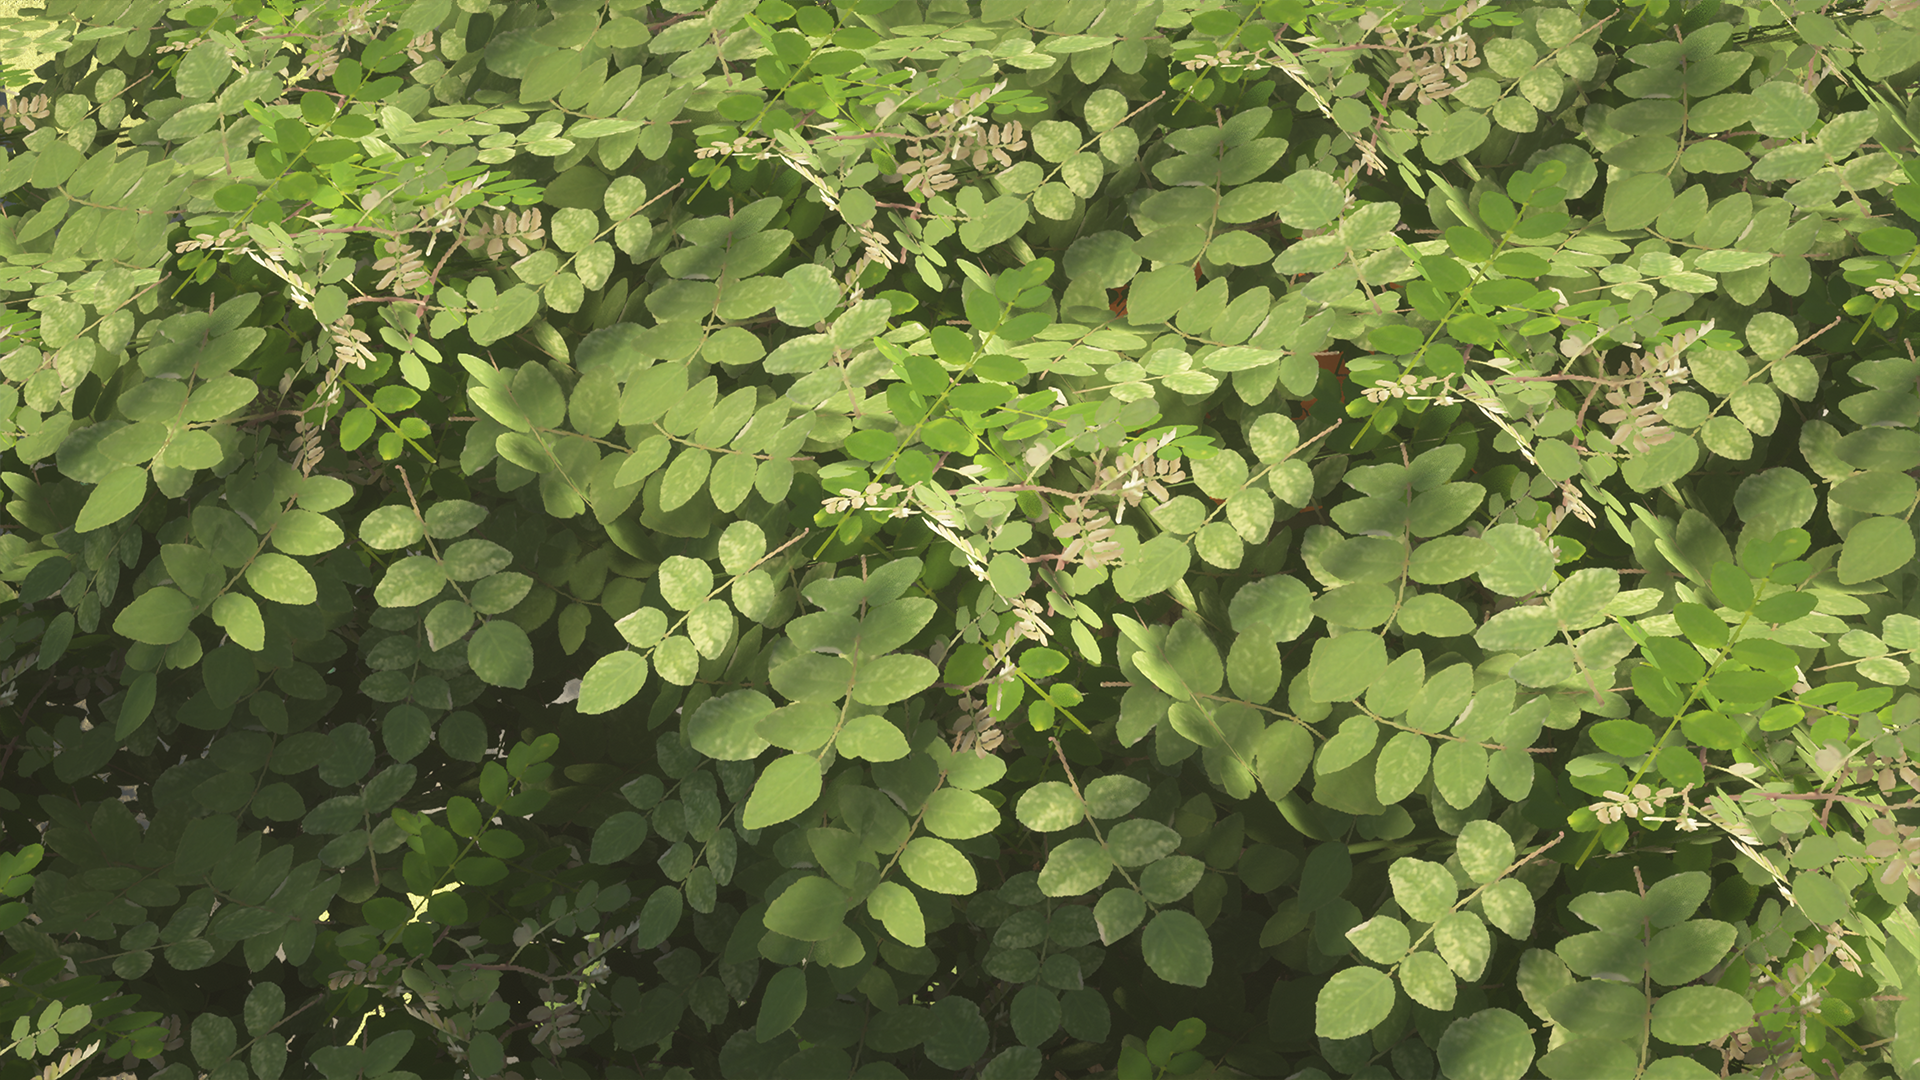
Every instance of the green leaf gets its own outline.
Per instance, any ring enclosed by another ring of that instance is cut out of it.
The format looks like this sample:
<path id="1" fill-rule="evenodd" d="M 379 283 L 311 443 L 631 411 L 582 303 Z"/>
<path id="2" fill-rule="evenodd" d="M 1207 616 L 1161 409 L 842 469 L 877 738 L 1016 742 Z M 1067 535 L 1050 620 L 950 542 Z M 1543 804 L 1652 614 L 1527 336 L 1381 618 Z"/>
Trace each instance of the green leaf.
<path id="1" fill-rule="evenodd" d="M 1873 517 L 1860 522 L 1847 532 L 1836 571 L 1840 582 L 1848 585 L 1888 577 L 1911 562 L 1915 553 L 1915 542 L 1911 525 L 1902 519 L 1894 517 Z"/>
<path id="2" fill-rule="evenodd" d="M 533 671 L 533 649 L 526 631 L 516 624 L 503 619 L 494 619 L 483 624 L 468 640 L 468 661 L 475 676 L 491 685 L 519 689 L 524 688 Z"/>
<path id="3" fill-rule="evenodd" d="M 160 585 L 143 593 L 115 617 L 113 628 L 116 633 L 140 643 L 158 646 L 172 645 L 184 635 L 195 612 L 195 604 L 177 589 Z"/>
<path id="4" fill-rule="evenodd" d="M 1114 231 L 1105 231 L 1082 236 L 1069 247 L 1063 265 L 1069 281 L 1101 289 L 1117 288 L 1130 282 L 1139 269 L 1143 259 L 1135 251 L 1133 238 L 1125 233 Z"/>
<path id="5" fill-rule="evenodd" d="M 866 903 L 869 914 L 880 921 L 887 931 L 903 944 L 916 949 L 925 946 L 925 920 L 918 901 L 909 889 L 897 882 L 883 881 L 868 895 Z"/>
<path id="6" fill-rule="evenodd" d="M 676 610 L 687 611 L 706 599 L 713 591 L 713 574 L 709 565 L 703 560 L 676 555 L 669 557 L 660 564 L 658 575 L 659 586 L 663 596 Z"/>
<path id="7" fill-rule="evenodd" d="M 1491 131 L 1490 121 L 1484 113 L 1468 109 L 1462 109 L 1445 115 L 1421 141 L 1421 149 L 1430 162 L 1438 165 L 1471 152 L 1486 140 Z"/>
<path id="8" fill-rule="evenodd" d="M 1083 819 L 1084 805 L 1067 784 L 1059 781 L 1044 781 L 1031 786 L 1020 796 L 1016 808 L 1016 816 L 1021 823 L 1038 832 L 1055 832 L 1071 827 Z"/>
<path id="9" fill-rule="evenodd" d="M 1621 475 L 1630 488 L 1637 492 L 1646 492 L 1679 479 L 1692 471 L 1699 459 L 1699 446 L 1695 440 L 1685 435 L 1676 435 L 1643 454 L 1630 455 L 1621 465 Z"/>
<path id="10" fill-rule="evenodd" d="M 1398 974 L 1402 987 L 1415 1002 L 1437 1011 L 1452 1011 L 1458 991 L 1458 983 L 1453 970 L 1436 952 L 1420 951 L 1410 955 L 1403 961 Z"/>
<path id="11" fill-rule="evenodd" d="M 1095 817 L 1104 819 L 1124 816 L 1142 802 L 1151 791 L 1146 784 L 1130 776 L 1116 774 L 1097 778 L 1089 782 L 1083 789 L 1087 808 Z"/>
<path id="12" fill-rule="evenodd" d="M 1302 726 L 1283 720 L 1269 726 L 1262 735 L 1256 751 L 1256 775 L 1271 800 L 1277 804 L 1288 795 L 1304 775 L 1313 757 L 1313 739 Z"/>
<path id="13" fill-rule="evenodd" d="M 852 697 L 863 704 L 879 706 L 893 704 L 915 696 L 939 679 L 938 667 L 924 657 L 905 654 L 890 654 L 865 661 L 859 665 L 851 693 Z"/>
<path id="14" fill-rule="evenodd" d="M 767 929 L 801 941 L 822 941 L 834 936 L 842 929 L 849 901 L 848 892 L 828 878 L 819 876 L 806 876 L 794 881 L 769 905 L 763 920 Z"/>
<path id="15" fill-rule="evenodd" d="M 900 857 L 901 869 L 913 883 L 932 892 L 963 896 L 972 894 L 977 888 L 977 877 L 971 864 L 961 852 L 946 841 L 922 835 L 910 841 Z"/>
<path id="16" fill-rule="evenodd" d="M 998 810 L 984 798 L 972 792 L 943 787 L 930 795 L 924 807 L 922 820 L 927 829 L 938 836 L 950 839 L 970 839 L 990 832 L 1000 824 L 1001 818 Z"/>
<path id="17" fill-rule="evenodd" d="M 1101 885 L 1111 876 L 1114 861 L 1098 840 L 1082 837 L 1066 841 L 1053 849 L 1039 875 L 1039 888 L 1044 895 L 1058 897 L 1082 895 Z"/>
<path id="18" fill-rule="evenodd" d="M 1728 923 L 1712 920 L 1691 920 L 1674 925 L 1656 934 L 1647 952 L 1651 977 L 1663 986 L 1679 986 L 1700 977 L 1725 959 L 1737 936 L 1736 928 Z M 1800 895 L 1796 887 L 1796 899 Z"/>
<path id="19" fill-rule="evenodd" d="M 925 1020 L 923 1048 L 927 1058 L 942 1069 L 960 1071 L 972 1065 L 988 1049 L 989 1029 L 976 1003 L 962 995 L 952 994 L 935 1001 L 928 1009 Z"/>
<path id="20" fill-rule="evenodd" d="M 1375 763 L 1375 795 L 1382 804 L 1391 805 L 1406 799 L 1427 777 L 1431 753 L 1428 737 L 1415 732 L 1403 731 L 1394 735 L 1382 749 Z"/>
<path id="21" fill-rule="evenodd" d="M 588 861 L 597 865 L 608 865 L 622 861 L 639 849 L 647 834 L 647 822 L 644 815 L 628 810 L 612 813 L 595 828 Z"/>
<path id="22" fill-rule="evenodd" d="M 276 548 L 290 555 L 310 556 L 322 554 L 338 546 L 344 539 L 344 533 L 331 519 L 310 510 L 294 508 L 283 514 L 273 527 L 270 538 Z"/>
<path id="23" fill-rule="evenodd" d="M 256 557 L 246 571 L 246 581 L 261 598 L 296 606 L 314 603 L 317 597 L 317 586 L 311 574 L 299 563 L 287 556 L 275 553 L 262 553 Z"/>
<path id="24" fill-rule="evenodd" d="M 1443 865 L 1410 857 L 1395 860 L 1388 871 L 1395 900 L 1410 918 L 1423 922 L 1434 923 L 1452 909 L 1459 890 L 1451 873 Z"/>
<path id="25" fill-rule="evenodd" d="M 1476 883 L 1490 883 L 1504 873 L 1514 860 L 1515 848 L 1513 841 L 1504 828 L 1490 821 L 1481 820 L 1470 822 L 1464 826 L 1458 837 L 1456 847 L 1462 866 Z"/>
<path id="26" fill-rule="evenodd" d="M 147 469 L 136 465 L 122 465 L 108 472 L 93 488 L 74 525 L 75 532 L 82 534 L 92 532 L 120 521 L 140 506 L 147 489 Z"/>
<path id="27" fill-rule="evenodd" d="M 1351 631 L 1315 643 L 1307 671 L 1309 693 L 1312 700 L 1319 702 L 1349 701 L 1360 698 L 1385 669 L 1388 662 L 1383 639 L 1375 632 Z"/>
<path id="28" fill-rule="evenodd" d="M 1402 961 L 1411 943 L 1411 936 L 1407 926 L 1398 919 L 1383 915 L 1375 917 L 1348 930 L 1345 936 L 1363 955 L 1377 963 L 1394 964 Z"/>
<path id="29" fill-rule="evenodd" d="M 1687 986 L 1668 992 L 1655 1002 L 1651 1018 L 1653 1035 L 1665 1042 L 1680 1045 L 1703 1045 L 1734 1031 L 1750 1027 L 1754 1022 L 1754 1010 L 1747 1000 L 1734 992 L 1714 986 Z"/>
<path id="30" fill-rule="evenodd" d="M 475 343 L 482 346 L 490 345 L 520 330 L 528 324 L 539 310 L 538 293 L 524 285 L 516 285 L 507 291 L 479 303 L 481 310 L 467 321 L 467 330 Z"/>
<path id="31" fill-rule="evenodd" d="M 1146 914 L 1147 902 L 1140 893 L 1130 888 L 1114 888 L 1105 892 L 1095 906 L 1094 915 L 1102 944 L 1109 946 L 1124 938 L 1140 925 Z"/>
<path id="32" fill-rule="evenodd" d="M 1385 974 L 1373 968 L 1351 967 L 1335 973 L 1321 988 L 1316 1001 L 1315 1033 L 1323 1039 L 1345 1039 L 1365 1034 L 1384 1021 L 1393 1006 L 1396 996 L 1392 980 Z"/>
<path id="33" fill-rule="evenodd" d="M 1303 170 L 1294 173 L 1278 184 L 1269 207 L 1254 214 L 1255 218 L 1277 213 L 1283 222 L 1297 228 L 1317 228 L 1337 219 L 1344 208 L 1345 193 L 1340 184 L 1328 173 L 1316 170 Z"/>
<path id="34" fill-rule="evenodd" d="M 757 829 L 787 821 L 805 811 L 818 800 L 822 785 L 819 762 L 810 754 L 791 754 L 774 761 L 763 771 L 750 796 L 742 816 L 742 827 L 749 829 Z"/>
<path id="35" fill-rule="evenodd" d="M 1156 821 L 1135 818 L 1120 823 L 1107 832 L 1107 848 L 1113 861 L 1123 867 L 1143 866 L 1172 853 L 1180 844 L 1180 835 L 1168 826 Z"/>
<path id="36" fill-rule="evenodd" d="M 592 666 L 583 678 L 576 706 L 582 714 L 595 715 L 608 712 L 632 700 L 644 685 L 648 667 L 645 657 L 631 651 L 621 651 L 604 656 Z"/>
<path id="37" fill-rule="evenodd" d="M 1514 939 L 1523 940 L 1530 935 L 1535 913 L 1535 905 L 1531 894 L 1524 885 L 1511 877 L 1490 884 L 1481 894 L 1481 908 L 1489 922 Z"/>
<path id="38" fill-rule="evenodd" d="M 1437 1048 L 1441 1068 L 1448 1077 L 1457 1080 L 1522 1080 L 1534 1058 L 1535 1046 L 1533 1034 L 1523 1019 L 1505 1009 L 1491 1008 L 1455 1020 L 1448 1027 Z"/>
<path id="39" fill-rule="evenodd" d="M 1201 922 L 1187 911 L 1165 910 L 1157 914 L 1142 933 L 1142 954 L 1149 967 L 1160 977 L 1170 983 L 1195 987 L 1205 986 L 1214 967 L 1211 943 Z"/>
<path id="40" fill-rule="evenodd" d="M 786 1031 L 805 1013 L 807 1005 L 807 981 L 805 969 L 798 967 L 783 967 L 774 973 L 763 996 L 755 1027 L 755 1036 L 758 1042 L 765 1043 Z"/>
<path id="41" fill-rule="evenodd" d="M 359 535 L 368 546 L 383 551 L 404 548 L 418 542 L 425 534 L 425 527 L 420 518 L 410 507 L 391 505 L 381 507 L 369 513 L 360 526 Z"/>
<path id="42" fill-rule="evenodd" d="M 264 648 L 265 638 L 264 623 L 257 604 L 252 598 L 236 592 L 227 592 L 216 599 L 210 612 L 214 620 L 236 643 L 249 650 L 257 652 Z M 116 620 L 115 628 L 119 631 L 119 624 Z"/>
<path id="43" fill-rule="evenodd" d="M 773 701 L 757 690 L 737 690 L 703 702 L 687 720 L 688 745 L 703 755 L 720 761 L 745 761 L 755 759 L 769 744 L 759 733 L 760 723 L 775 710 Z"/>
<path id="44" fill-rule="evenodd" d="M 845 756 L 876 762 L 894 761 L 906 756 L 909 748 L 898 727 L 883 716 L 867 715 L 849 718 L 842 726 L 835 744 L 838 751 Z"/>
<path id="45" fill-rule="evenodd" d="M 1505 596 L 1524 596 L 1546 587 L 1552 578 L 1554 567 L 1553 555 L 1545 543 L 1533 529 L 1514 524 L 1502 524 L 1489 529 L 1481 538 L 1490 551 L 1488 561 L 1479 571 L 1480 580 L 1490 589 Z"/>
<path id="46" fill-rule="evenodd" d="M 1170 535 L 1159 535 L 1141 546 L 1137 554 L 1126 559 L 1114 574 L 1113 585 L 1120 598 L 1129 602 L 1138 601 L 1172 588 L 1184 579 L 1191 564 L 1191 549 L 1185 540 Z"/>
<path id="47" fill-rule="evenodd" d="M 1461 741 L 1447 741 L 1435 753 L 1432 764 L 1432 772 L 1435 788 L 1447 803 L 1455 808 L 1464 809 L 1472 805 L 1484 788 L 1488 774 L 1488 756 L 1486 750 L 1476 743 Z"/>
<path id="48" fill-rule="evenodd" d="M 444 589 L 447 577 L 439 562 L 427 554 L 406 557 L 391 565 L 375 589 L 375 599 L 382 607 L 412 607 L 432 599 Z"/>
<path id="49" fill-rule="evenodd" d="M 979 252 L 1009 239 L 1019 232 L 1029 219 L 1028 200 L 1016 195 L 1003 195 L 971 213 L 959 228 L 959 239 L 969 251 Z M 961 205 L 965 213 L 965 199 Z"/>
<path id="50" fill-rule="evenodd" d="M 1190 856 L 1170 855 L 1150 864 L 1140 875 L 1140 892 L 1150 903 L 1163 905 L 1176 902 L 1192 891 L 1206 872 L 1206 864 Z"/>

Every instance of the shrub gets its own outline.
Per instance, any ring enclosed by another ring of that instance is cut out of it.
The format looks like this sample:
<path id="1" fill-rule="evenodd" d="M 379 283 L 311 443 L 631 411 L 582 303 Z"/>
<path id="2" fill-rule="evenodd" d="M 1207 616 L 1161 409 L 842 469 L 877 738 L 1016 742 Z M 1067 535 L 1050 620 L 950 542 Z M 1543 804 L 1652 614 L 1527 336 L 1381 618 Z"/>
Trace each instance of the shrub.
<path id="1" fill-rule="evenodd" d="M 1729 1067 L 1914 1076 L 1920 929 L 1912 914 L 1920 631 L 1913 609 L 1920 366 L 1909 346 L 1920 199 L 1908 66 L 1920 29 L 1911 3 L 1086 0 L 663 0 L 52 0 L 7 22 L 17 44 L 0 121 L 0 468 L 10 499 L 0 545 L 0 774 L 0 1022 L 39 1075 L 517 1077 L 917 1075 L 1718 1076 Z"/>

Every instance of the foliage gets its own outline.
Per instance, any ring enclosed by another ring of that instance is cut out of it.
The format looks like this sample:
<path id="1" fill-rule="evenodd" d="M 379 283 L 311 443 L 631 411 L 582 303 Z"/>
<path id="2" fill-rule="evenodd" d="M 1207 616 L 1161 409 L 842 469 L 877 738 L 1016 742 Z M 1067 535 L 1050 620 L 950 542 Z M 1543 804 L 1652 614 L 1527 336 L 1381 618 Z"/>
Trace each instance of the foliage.
<path id="1" fill-rule="evenodd" d="M 934 1076 L 1715 1076 L 1730 1068 L 1913 1077 L 1920 1054 L 1920 893 L 1916 577 L 1920 166 L 1910 90 L 1920 19 L 1909 2 L 1140 0 L 759 0 L 50 0 L 5 25 L 52 59 L 0 72 L 0 377 L 1 540 L 0 1028 L 15 1059 L 46 1076 Z"/>

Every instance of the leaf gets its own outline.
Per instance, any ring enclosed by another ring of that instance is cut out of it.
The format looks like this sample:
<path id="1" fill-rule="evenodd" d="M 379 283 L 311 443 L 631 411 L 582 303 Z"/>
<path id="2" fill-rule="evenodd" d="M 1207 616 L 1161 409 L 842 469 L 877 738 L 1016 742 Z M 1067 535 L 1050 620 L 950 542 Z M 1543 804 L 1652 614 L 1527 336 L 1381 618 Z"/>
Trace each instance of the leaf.
<path id="1" fill-rule="evenodd" d="M 258 555 L 247 569 L 246 580 L 256 593 L 264 599 L 296 606 L 310 604 L 317 600 L 317 586 L 311 574 L 299 563 L 284 555 L 269 552 Z"/>
<path id="2" fill-rule="evenodd" d="M 783 967 L 774 973 L 763 995 L 755 1027 L 755 1037 L 760 1044 L 768 1042 L 789 1029 L 807 1010 L 807 979 L 805 970 L 799 967 Z"/>
<path id="3" fill-rule="evenodd" d="M 916 949 L 925 946 L 925 920 L 918 901 L 909 889 L 897 882 L 883 881 L 867 896 L 866 903 L 869 914 L 880 921 L 887 931 L 903 944 Z"/>
<path id="4" fill-rule="evenodd" d="M 1433 929 L 1433 938 L 1437 951 L 1457 976 L 1466 981 L 1475 981 L 1482 977 L 1491 954 L 1491 940 L 1484 923 L 1478 915 L 1470 911 L 1456 911 L 1442 917 Z"/>
<path id="5" fill-rule="evenodd" d="M 596 827 L 591 843 L 588 861 L 598 865 L 608 865 L 622 861 L 639 849 L 647 834 L 647 821 L 643 815 L 629 810 L 622 810 L 611 814 Z"/>
<path id="6" fill-rule="evenodd" d="M 439 562 L 426 554 L 406 557 L 391 565 L 375 589 L 374 598 L 382 607 L 412 607 L 432 599 L 444 589 L 447 577 Z"/>
<path id="7" fill-rule="evenodd" d="M 1645 492 L 1679 479 L 1692 471 L 1699 459 L 1699 445 L 1692 437 L 1678 435 L 1642 454 L 1630 455 L 1622 464 L 1621 475 L 1631 489 L 1638 492 Z"/>
<path id="8" fill-rule="evenodd" d="M 526 631 L 516 624 L 503 619 L 494 619 L 483 624 L 468 640 L 468 661 L 474 675 L 490 685 L 519 689 L 524 688 L 533 671 L 533 649 Z"/>
<path id="9" fill-rule="evenodd" d="M 819 762 L 810 754 L 791 754 L 774 761 L 762 772 L 742 814 L 742 827 L 749 829 L 759 829 L 789 820 L 808 809 L 818 800 L 822 786 Z"/>
<path id="10" fill-rule="evenodd" d="M 1481 907 L 1488 921 L 1512 938 L 1523 940 L 1529 936 L 1535 915 L 1535 905 L 1531 894 L 1523 884 L 1511 877 L 1491 883 L 1481 894 Z"/>
<path id="11" fill-rule="evenodd" d="M 1490 121 L 1484 113 L 1468 109 L 1462 109 L 1445 115 L 1421 141 L 1421 149 L 1430 162 L 1438 165 L 1471 152 L 1486 140 L 1491 131 Z"/>
<path id="12" fill-rule="evenodd" d="M 1307 673 L 1309 694 L 1312 700 L 1319 702 L 1349 701 L 1360 698 L 1385 669 L 1388 663 L 1383 639 L 1374 632 L 1352 631 L 1315 643 Z"/>
<path id="13" fill-rule="evenodd" d="M 669 557 L 661 563 L 658 572 L 658 582 L 663 596 L 675 610 L 687 611 L 706 599 L 713 591 L 713 574 L 709 565 L 703 560 L 676 555 Z"/>
<path id="14" fill-rule="evenodd" d="M 1489 529 L 1481 538 L 1490 551 L 1488 561 L 1479 571 L 1480 580 L 1490 589 L 1502 595 L 1514 597 L 1523 596 L 1545 588 L 1552 578 L 1554 565 L 1553 555 L 1539 535 L 1532 529 L 1514 524 L 1502 524 Z"/>
<path id="15" fill-rule="evenodd" d="M 1411 943 L 1411 936 L 1407 926 L 1398 919 L 1382 915 L 1368 920 L 1347 931 L 1346 936 L 1363 955 L 1377 963 L 1394 964 L 1402 961 Z"/>
<path id="16" fill-rule="evenodd" d="M 410 507 L 391 505 L 380 507 L 369 513 L 360 526 L 359 535 L 368 546 L 383 551 L 404 548 L 418 542 L 425 533 L 425 527 L 420 518 Z"/>
<path id="17" fill-rule="evenodd" d="M 1315 1033 L 1323 1039 L 1345 1039 L 1365 1034 L 1384 1021 L 1391 1010 L 1396 996 L 1392 980 L 1376 968 L 1350 967 L 1335 973 L 1321 988 L 1316 1001 Z"/>
<path id="18" fill-rule="evenodd" d="M 1513 861 L 1516 853 L 1513 841 L 1504 828 L 1491 821 L 1481 820 L 1470 822 L 1462 828 L 1456 843 L 1456 851 L 1463 867 L 1475 882 L 1485 884 L 1493 881 L 1504 874 Z"/>
<path id="19" fill-rule="evenodd" d="M 1668 992 L 1655 1002 L 1651 1018 L 1653 1035 L 1657 1038 L 1676 1045 L 1703 1045 L 1734 1031 L 1750 1027 L 1754 1022 L 1754 1010 L 1747 1000 L 1734 992 L 1716 986 L 1687 986 Z"/>
<path id="20" fill-rule="evenodd" d="M 1458 991 L 1458 982 L 1452 969 L 1436 952 L 1420 951 L 1407 956 L 1401 965 L 1398 975 L 1402 987 L 1413 1000 L 1430 1009 L 1444 1012 L 1453 1009 Z"/>
<path id="21" fill-rule="evenodd" d="M 1135 808 L 1148 796 L 1150 790 L 1146 784 L 1130 776 L 1116 774 L 1097 778 L 1089 782 L 1083 790 L 1088 810 L 1096 817 L 1104 819 L 1121 817 Z"/>
<path id="22" fill-rule="evenodd" d="M 1461 809 L 1471 806 L 1484 789 L 1488 774 L 1488 758 L 1486 750 L 1476 743 L 1461 741 L 1447 741 L 1435 753 L 1432 764 L 1432 771 L 1435 788 L 1449 805 Z"/>
<path id="23" fill-rule="evenodd" d="M 1318 170 L 1303 170 L 1292 174 L 1279 183 L 1268 208 L 1254 213 L 1255 218 L 1277 213 L 1283 222 L 1297 228 L 1317 228 L 1335 220 L 1344 208 L 1345 193 L 1338 182 L 1329 174 Z"/>
<path id="24" fill-rule="evenodd" d="M 1649 972 L 1654 980 L 1664 986 L 1679 986 L 1702 976 L 1726 957 L 1737 936 L 1736 928 L 1728 923 L 1712 920 L 1690 920 L 1665 929 L 1655 935 L 1648 950 Z"/>
<path id="25" fill-rule="evenodd" d="M 977 878 L 972 865 L 960 851 L 946 841 L 922 835 L 910 841 L 900 856 L 900 865 L 907 877 L 917 885 L 932 892 L 964 896 L 977 891 Z"/>
<path id="26" fill-rule="evenodd" d="M 984 798 L 972 792 L 946 787 L 935 791 L 928 799 L 922 813 L 924 826 L 938 836 L 949 839 L 968 839 L 989 833 L 1000 824 L 1001 818 L 998 810 Z"/>
<path id="27" fill-rule="evenodd" d="M 1848 585 L 1888 577 L 1911 562 L 1915 553 L 1915 541 L 1910 523 L 1895 517 L 1873 517 L 1860 522 L 1847 532 L 1837 567 L 1839 582 Z"/>
<path id="28" fill-rule="evenodd" d="M 1172 853 L 1180 844 L 1180 835 L 1173 828 L 1156 821 L 1137 818 L 1122 822 L 1110 829 L 1107 835 L 1107 848 L 1114 862 L 1123 867 L 1143 866 Z"/>
<path id="29" fill-rule="evenodd" d="M 637 653 L 625 650 L 604 656 L 583 676 L 576 707 L 582 714 L 595 715 L 611 711 L 633 699 L 644 685 L 648 668 L 646 659 Z"/>
<path id="30" fill-rule="evenodd" d="M 1142 545 L 1136 554 L 1126 559 L 1114 574 L 1113 585 L 1121 599 L 1132 602 L 1144 599 L 1173 587 L 1183 580 L 1191 564 L 1191 550 L 1187 542 L 1177 537 L 1162 534 Z"/>
<path id="31" fill-rule="evenodd" d="M 75 523 L 74 529 L 77 533 L 86 534 L 120 521 L 140 506 L 146 493 L 148 474 L 145 468 L 135 465 L 122 465 L 110 471 L 94 486 Z"/>
<path id="32" fill-rule="evenodd" d="M 252 598 L 236 592 L 227 592 L 216 599 L 210 613 L 216 624 L 222 628 L 234 642 L 251 651 L 259 652 L 265 646 L 265 628 L 258 606 Z M 116 619 L 115 630 L 121 632 L 119 623 Z"/>
<path id="33" fill-rule="evenodd" d="M 1205 929 L 1194 915 L 1180 910 L 1163 910 L 1147 925 L 1142 937 L 1142 954 L 1148 965 L 1158 976 L 1170 983 L 1195 987 L 1205 986 L 1213 970 L 1213 950 Z"/>
<path id="34" fill-rule="evenodd" d="M 1151 903 L 1160 905 L 1175 903 L 1192 891 L 1206 872 L 1206 864 L 1190 856 L 1169 855 L 1151 864 L 1140 874 L 1140 893 Z"/>
<path id="35" fill-rule="evenodd" d="M 1012 194 L 1000 196 L 967 217 L 958 230 L 961 243 L 970 251 L 979 252 L 1013 237 L 1029 220 L 1028 200 Z"/>
<path id="36" fill-rule="evenodd" d="M 1304 775 L 1313 758 L 1313 739 L 1302 726 L 1283 720 L 1269 726 L 1262 735 L 1256 750 L 1255 766 L 1260 785 L 1276 805 L 1288 795 Z"/>
<path id="37" fill-rule="evenodd" d="M 1441 1069 L 1452 1080 L 1522 1080 L 1534 1058 L 1535 1046 L 1533 1035 L 1524 1020 L 1507 1010 L 1492 1007 L 1455 1020 L 1448 1027 L 1437 1048 Z"/>
<path id="38" fill-rule="evenodd" d="M 1375 786 L 1377 799 L 1386 806 L 1398 803 L 1412 793 L 1426 779 L 1431 753 L 1428 737 L 1415 732 L 1403 731 L 1395 734 L 1382 749 L 1375 763 Z"/>
<path id="39" fill-rule="evenodd" d="M 1395 899 L 1408 916 L 1418 921 L 1430 923 L 1436 922 L 1451 910 L 1457 896 L 1458 889 L 1451 872 L 1443 865 L 1410 857 L 1395 860 L 1389 870 L 1389 878 Z"/>
<path id="40" fill-rule="evenodd" d="M 1140 893 L 1130 888 L 1114 888 L 1104 893 L 1093 909 L 1102 944 L 1109 946 L 1124 938 L 1140 925 L 1146 914 L 1147 902 Z"/>
<path id="41" fill-rule="evenodd" d="M 846 756 L 876 762 L 894 761 L 906 756 L 909 748 L 898 727 L 883 716 L 867 715 L 849 718 L 842 726 L 835 744 L 838 751 Z"/>
<path id="42" fill-rule="evenodd" d="M 776 897 L 769 906 L 764 917 L 764 923 L 767 929 L 801 941 L 824 941 L 842 930 L 849 899 L 847 891 L 826 877 L 818 876 L 804 876 L 795 881 Z"/>
<path id="43" fill-rule="evenodd" d="M 283 514 L 273 527 L 270 538 L 276 548 L 290 555 L 310 556 L 322 554 L 338 546 L 344 539 L 344 533 L 330 518 L 306 509 L 294 508 Z"/>
<path id="44" fill-rule="evenodd" d="M 754 759 L 770 744 L 758 733 L 761 722 L 775 710 L 774 702 L 765 695 L 755 690 L 738 690 L 708 700 L 700 705 L 687 720 L 687 736 L 689 745 L 701 754 L 719 761 L 745 761 Z"/>
<path id="45" fill-rule="evenodd" d="M 893 704 L 917 695 L 939 679 L 939 670 L 931 661 L 919 656 L 904 654 L 890 654 L 865 661 L 859 665 L 851 692 L 852 697 L 863 704 L 878 706 Z"/>
<path id="46" fill-rule="evenodd" d="M 924 1021 L 923 1049 L 928 1059 L 941 1068 L 953 1071 L 964 1070 L 973 1064 L 989 1047 L 989 1029 L 976 1003 L 962 995 L 951 994 L 937 1000 L 928 1008 Z"/>
<path id="47" fill-rule="evenodd" d="M 517 285 L 489 300 L 482 300 L 470 295 L 468 300 L 477 300 L 481 310 L 467 321 L 468 333 L 477 345 L 487 346 L 515 333 L 527 325 L 539 311 L 539 296 L 534 290 L 524 285 Z"/>
<path id="48" fill-rule="evenodd" d="M 1043 781 L 1027 789 L 1020 797 L 1016 806 L 1016 818 L 1029 828 L 1039 832 L 1051 832 L 1066 829 L 1080 822 L 1083 816 L 1083 804 L 1068 785 L 1059 781 Z"/>
<path id="49" fill-rule="evenodd" d="M 195 612 L 195 604 L 177 589 L 161 585 L 144 592 L 123 610 L 114 620 L 113 629 L 118 634 L 144 644 L 158 646 L 172 645 L 184 635 Z"/>
<path id="50" fill-rule="evenodd" d="M 1110 877 L 1113 869 L 1113 859 L 1099 841 L 1084 837 L 1066 841 L 1053 849 L 1039 875 L 1039 888 L 1044 895 L 1057 897 L 1082 895 L 1098 887 Z"/>

